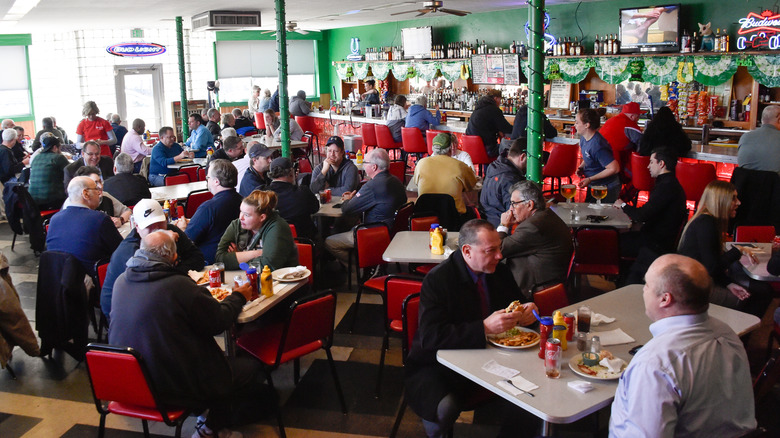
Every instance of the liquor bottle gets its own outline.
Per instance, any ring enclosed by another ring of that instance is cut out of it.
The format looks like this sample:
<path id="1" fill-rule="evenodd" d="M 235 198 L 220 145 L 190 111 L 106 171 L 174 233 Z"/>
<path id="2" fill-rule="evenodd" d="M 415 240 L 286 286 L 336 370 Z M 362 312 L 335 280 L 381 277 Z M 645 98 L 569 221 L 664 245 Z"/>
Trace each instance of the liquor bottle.
<path id="1" fill-rule="evenodd" d="M 697 52 L 699 47 L 700 47 L 701 41 L 697 34 L 698 33 L 694 31 L 691 43 L 691 53 Z"/>
<path id="2" fill-rule="evenodd" d="M 608 49 L 608 37 L 606 34 L 603 39 L 601 41 L 601 49 L 600 53 L 604 55 L 608 55 L 609 54 Z"/>
<path id="3" fill-rule="evenodd" d="M 614 42 L 614 46 L 615 54 L 619 54 L 620 52 L 620 46 L 621 42 L 617 35 L 615 35 Z"/>
<path id="4" fill-rule="evenodd" d="M 714 35 L 714 39 L 713 52 L 720 52 L 721 50 L 720 45 L 721 39 L 720 34 L 720 30 L 718 27 Z"/>
<path id="5" fill-rule="evenodd" d="M 689 34 L 688 33 L 687 29 L 685 29 L 681 37 L 680 42 L 680 52 L 683 53 L 691 53 L 691 38 Z"/>
<path id="6" fill-rule="evenodd" d="M 578 42 L 577 47 L 576 45 L 575 55 L 578 56 L 582 56 L 583 54 L 583 47 L 581 42 Z"/>
<path id="7" fill-rule="evenodd" d="M 727 52 L 729 51 L 729 47 L 730 39 L 726 29 L 723 29 L 723 32 L 721 36 L 721 51 L 723 52 Z"/>
<path id="8" fill-rule="evenodd" d="M 599 55 L 600 53 L 600 43 L 598 35 L 597 33 L 596 36 L 593 47 L 593 54 L 595 55 Z"/>

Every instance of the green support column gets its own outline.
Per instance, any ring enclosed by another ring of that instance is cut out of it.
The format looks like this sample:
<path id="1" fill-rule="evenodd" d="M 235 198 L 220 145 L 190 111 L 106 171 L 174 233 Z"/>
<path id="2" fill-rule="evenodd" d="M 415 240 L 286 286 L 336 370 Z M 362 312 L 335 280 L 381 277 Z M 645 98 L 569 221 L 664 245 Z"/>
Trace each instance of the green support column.
<path id="1" fill-rule="evenodd" d="M 188 102 L 186 90 L 183 38 L 182 17 L 178 15 L 175 19 L 176 23 L 177 46 L 178 54 L 179 77 L 180 83 L 181 116 L 182 124 L 182 140 L 185 141 L 189 138 L 188 113 Z"/>
<path id="2" fill-rule="evenodd" d="M 277 29 L 276 34 L 278 57 L 279 97 L 281 134 L 282 148 L 282 156 L 287 157 L 291 157 L 289 119 L 289 104 L 287 88 L 287 62 L 286 39 L 285 6 L 284 0 L 276 0 L 276 25 Z"/>
<path id="3" fill-rule="evenodd" d="M 544 59 L 543 19 L 544 15 L 544 0 L 530 0 L 529 15 L 530 30 L 529 55 L 529 103 L 527 148 L 528 152 L 527 169 L 527 179 L 538 183 L 542 183 L 542 164 L 541 160 L 542 154 L 544 97 L 543 81 Z"/>

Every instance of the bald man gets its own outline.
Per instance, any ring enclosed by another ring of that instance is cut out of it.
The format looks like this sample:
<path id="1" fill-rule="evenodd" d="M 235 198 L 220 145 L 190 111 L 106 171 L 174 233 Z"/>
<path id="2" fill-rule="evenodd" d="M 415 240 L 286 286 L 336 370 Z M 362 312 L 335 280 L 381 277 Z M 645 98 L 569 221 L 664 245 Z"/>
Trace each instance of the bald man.
<path id="1" fill-rule="evenodd" d="M 763 111 L 761 115 L 761 126 L 754 130 L 743 135 L 739 140 L 738 161 L 738 166 L 751 170 L 772 171 L 780 174 L 780 106 L 776 105 L 769 105 Z"/>
<path id="2" fill-rule="evenodd" d="M 709 297 L 712 287 L 712 281 L 703 265 L 694 259 L 679 255 L 670 254 L 659 257 L 647 271 L 643 295 L 647 315 L 653 322 L 649 328 L 653 337 L 635 356 L 620 379 L 613 404 L 609 437 L 730 437 L 737 436 L 756 427 L 753 396 L 748 360 L 742 343 L 728 325 L 708 315 Z"/>

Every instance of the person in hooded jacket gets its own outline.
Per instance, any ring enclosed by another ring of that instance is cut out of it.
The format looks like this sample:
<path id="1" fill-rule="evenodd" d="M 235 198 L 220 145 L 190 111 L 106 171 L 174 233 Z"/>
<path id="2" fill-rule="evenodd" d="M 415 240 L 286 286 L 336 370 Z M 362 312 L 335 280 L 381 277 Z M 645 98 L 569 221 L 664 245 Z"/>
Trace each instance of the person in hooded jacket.
<path id="1" fill-rule="evenodd" d="M 510 189 L 515 183 L 525 180 L 527 161 L 527 138 L 519 138 L 513 142 L 506 154 L 502 154 L 487 167 L 480 196 L 480 203 L 485 213 L 485 217 L 492 225 L 497 227 L 500 223 L 501 214 L 509 210 L 511 193 Z"/>
<path id="2" fill-rule="evenodd" d="M 481 137 L 488 155 L 492 157 L 498 156 L 498 133 L 511 134 L 513 130 L 513 126 L 507 122 L 502 111 L 498 106 L 501 98 L 501 94 L 499 90 L 492 90 L 489 94 L 479 99 L 469 120 L 466 131 L 466 135 L 476 135 Z"/>
<path id="3" fill-rule="evenodd" d="M 423 95 L 421 95 L 416 98 L 415 104 L 410 107 L 406 116 L 405 127 L 417 127 L 420 131 L 425 139 L 426 131 L 433 125 L 439 125 L 441 120 L 438 103 L 435 107 L 436 113 L 434 117 L 427 108 L 427 98 Z"/>
<path id="4" fill-rule="evenodd" d="M 527 134 L 526 131 L 528 123 L 528 105 L 523 105 L 518 108 L 514 121 L 512 132 L 509 138 L 513 140 L 520 138 L 527 138 Z M 547 116 L 542 113 L 543 121 L 543 130 L 545 139 L 552 139 L 558 135 L 556 128 L 552 125 Z"/>
<path id="5" fill-rule="evenodd" d="M 308 115 L 311 111 L 311 103 L 306 101 L 306 94 L 304 90 L 299 90 L 296 95 L 291 98 L 290 102 L 290 106 L 289 111 L 292 116 L 304 116 Z"/>

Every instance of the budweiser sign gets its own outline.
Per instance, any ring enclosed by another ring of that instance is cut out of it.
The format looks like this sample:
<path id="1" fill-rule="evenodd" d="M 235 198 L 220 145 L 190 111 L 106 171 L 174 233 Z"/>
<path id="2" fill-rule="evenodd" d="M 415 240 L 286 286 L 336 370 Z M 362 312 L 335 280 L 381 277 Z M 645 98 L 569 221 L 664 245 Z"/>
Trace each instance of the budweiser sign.
<path id="1" fill-rule="evenodd" d="M 749 13 L 748 16 L 739 20 L 740 28 L 738 34 L 742 35 L 760 31 L 768 31 L 777 32 L 780 28 L 780 14 L 774 14 L 772 11 L 766 10 L 760 14 L 757 14 L 753 12 Z"/>
<path id="2" fill-rule="evenodd" d="M 746 17 L 739 20 L 740 28 L 737 33 L 739 35 L 736 41 L 736 47 L 740 50 L 775 50 L 780 49 L 780 14 L 769 10 L 765 10 L 759 14 L 751 11 Z"/>

